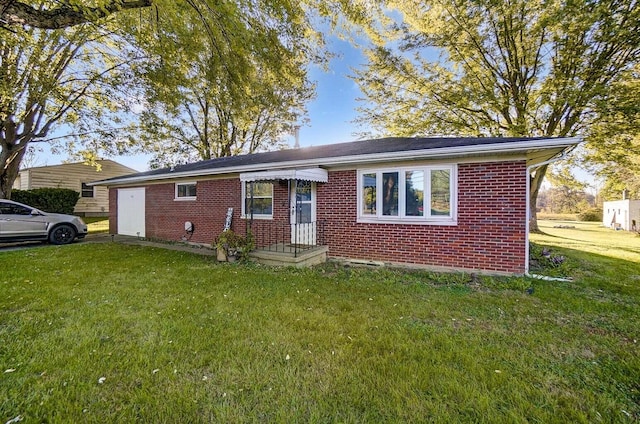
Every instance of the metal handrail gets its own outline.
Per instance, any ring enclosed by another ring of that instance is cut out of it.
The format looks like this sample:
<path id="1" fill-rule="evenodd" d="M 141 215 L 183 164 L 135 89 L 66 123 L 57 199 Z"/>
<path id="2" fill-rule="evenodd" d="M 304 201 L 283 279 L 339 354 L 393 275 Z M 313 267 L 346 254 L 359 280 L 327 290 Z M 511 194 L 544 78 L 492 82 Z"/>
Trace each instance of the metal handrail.
<path id="1" fill-rule="evenodd" d="M 315 221 L 308 223 L 290 223 L 285 221 L 255 220 L 251 224 L 251 231 L 255 245 L 257 250 L 285 253 L 289 253 L 296 257 L 299 253 L 325 244 L 325 225 L 324 221 Z"/>

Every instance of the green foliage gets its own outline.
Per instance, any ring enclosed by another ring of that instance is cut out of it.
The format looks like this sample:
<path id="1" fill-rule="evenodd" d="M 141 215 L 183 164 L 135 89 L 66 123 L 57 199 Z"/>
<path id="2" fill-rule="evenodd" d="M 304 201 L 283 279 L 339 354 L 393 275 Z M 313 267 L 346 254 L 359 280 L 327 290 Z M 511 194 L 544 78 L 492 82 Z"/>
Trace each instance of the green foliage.
<path id="1" fill-rule="evenodd" d="M 566 186 L 554 187 L 540 191 L 537 200 L 537 207 L 542 211 L 546 213 L 563 214 L 574 214 L 595 206 L 595 200 L 594 196 L 584 191 L 572 189 Z"/>
<path id="2" fill-rule="evenodd" d="M 31 142 L 47 142 L 51 131 L 62 125 L 67 125 L 78 133 L 93 136 L 113 122 L 111 117 L 122 113 L 122 93 L 117 89 L 122 79 L 122 72 L 131 59 L 127 55 L 126 43 L 107 20 L 99 27 L 92 24 L 78 25 L 66 30 L 42 30 L 29 27 L 17 26 L 10 31 L 1 29 L 0 46 L 0 161 L 3 165 L 0 171 L 0 198 L 8 197 L 22 159 Z M 105 137 L 105 143 L 112 141 L 114 137 Z"/>
<path id="3" fill-rule="evenodd" d="M 230 229 L 222 232 L 215 241 L 214 244 L 217 249 L 224 249 L 226 256 L 234 256 L 238 255 L 240 259 L 245 260 L 249 258 L 249 254 L 255 247 L 255 241 L 252 233 L 248 232 L 246 236 L 242 236 Z"/>
<path id="4" fill-rule="evenodd" d="M 367 50 L 368 65 L 354 76 L 364 94 L 359 121 L 374 132 L 385 135 L 404 136 L 447 134 L 465 136 L 571 136 L 582 133 L 604 115 L 603 105 L 616 92 L 621 93 L 630 68 L 640 60 L 640 10 L 634 0 L 593 2 L 588 0 L 565 2 L 534 0 L 457 2 L 435 1 L 383 2 L 396 11 L 398 17 L 386 26 L 372 25 L 371 31 L 378 31 L 374 46 Z M 531 204 L 535 203 L 546 169 L 536 170 L 532 183 Z M 638 89 L 626 91 L 638 105 Z M 637 120 L 630 122 L 637 132 L 639 125 Z"/>
<path id="5" fill-rule="evenodd" d="M 46 212 L 68 214 L 72 214 L 76 204 L 79 200 L 80 194 L 74 190 L 61 188 L 41 188 L 30 190 L 12 190 L 12 200 L 23 203 Z"/>
<path id="6" fill-rule="evenodd" d="M 603 213 L 602 209 L 597 208 L 594 208 L 581 212 L 577 215 L 578 220 L 586 222 L 602 222 L 603 217 Z"/>
<path id="7" fill-rule="evenodd" d="M 583 162 L 596 174 L 605 179 L 604 196 L 606 200 L 618 199 L 622 190 L 626 188 L 632 193 L 633 198 L 640 198 L 640 65 L 636 64 L 633 68 L 628 69 L 619 80 L 612 84 L 610 92 L 598 101 L 596 105 L 599 117 L 588 129 L 588 143 L 582 158 Z"/>
<path id="8" fill-rule="evenodd" d="M 454 4 L 444 1 L 407 3 L 398 6 L 404 25 L 391 25 L 384 33 L 388 39 L 400 39 L 395 46 L 391 42 L 368 50 L 368 66 L 357 74 L 357 81 L 364 91 L 369 105 L 362 108 L 363 121 L 386 135 L 443 134 L 510 136 L 566 136 L 575 134 L 594 118 L 590 113 L 596 101 L 610 91 L 610 83 L 619 79 L 640 54 L 639 13 L 633 2 L 600 2 L 595 5 L 586 1 L 564 3 L 521 0 L 507 4 L 488 1 Z"/>
<path id="9" fill-rule="evenodd" d="M 537 202 L 537 208 L 547 213 L 562 214 L 568 214 L 577 213 L 596 206 L 594 196 L 586 192 L 587 184 L 576 179 L 567 164 L 552 166 L 551 171 L 546 173 L 546 177 L 551 184 L 551 188 L 542 190 L 538 193 Z"/>
<path id="10" fill-rule="evenodd" d="M 548 247 L 539 245 L 534 243 L 530 243 L 529 255 L 530 265 L 530 272 L 538 274 L 562 277 L 566 277 L 571 275 L 568 266 L 566 257 L 554 251 Z"/>
<path id="11" fill-rule="evenodd" d="M 306 104 L 314 95 L 314 88 L 307 75 L 307 66 L 322 59 L 322 42 L 310 25 L 310 18 L 302 4 L 291 0 L 267 1 L 236 0 L 222 3 L 205 0 L 198 2 L 163 4 L 160 20 L 143 23 L 144 37 L 136 37 L 136 41 L 146 54 L 157 59 L 142 62 L 133 67 L 135 88 L 147 102 L 134 129 L 141 140 L 148 140 L 142 150 L 153 154 L 153 167 L 253 152 L 281 147 L 283 137 L 293 132 L 294 126 L 305 122 Z M 134 26 L 141 25 L 136 19 Z"/>
<path id="12" fill-rule="evenodd" d="M 606 177 L 604 185 L 600 192 L 603 200 L 608 201 L 622 199 L 622 191 L 627 190 L 628 194 L 627 198 L 632 199 L 640 199 L 640 173 L 636 173 L 628 169 L 619 169 L 615 172 L 610 172 L 608 177 Z"/>
<path id="13" fill-rule="evenodd" d="M 67 29 L 45 30 L 19 24 L 1 32 L 0 48 L 0 163 L 5 164 L 0 173 L 0 197 L 8 197 L 28 143 L 47 141 L 52 130 L 65 124 L 73 132 L 62 142 L 54 143 L 54 149 L 63 149 L 87 159 L 140 150 L 155 153 L 155 165 L 224 156 L 280 146 L 282 134 L 290 133 L 294 125 L 304 123 L 305 104 L 313 95 L 313 86 L 307 76 L 307 65 L 324 61 L 322 38 L 310 25 L 312 17 L 305 4 L 289 0 L 267 1 L 236 0 L 227 2 L 207 0 L 153 1 L 154 8 L 140 8 L 151 4 L 151 0 L 126 2 L 104 0 L 63 2 L 8 2 L 0 0 L 0 13 L 11 13 L 15 5 L 35 6 L 34 15 L 45 15 L 49 7 L 55 9 L 47 16 L 65 19 L 75 13 L 78 22 L 65 21 Z M 77 23 L 105 16 L 111 16 L 94 23 Z"/>

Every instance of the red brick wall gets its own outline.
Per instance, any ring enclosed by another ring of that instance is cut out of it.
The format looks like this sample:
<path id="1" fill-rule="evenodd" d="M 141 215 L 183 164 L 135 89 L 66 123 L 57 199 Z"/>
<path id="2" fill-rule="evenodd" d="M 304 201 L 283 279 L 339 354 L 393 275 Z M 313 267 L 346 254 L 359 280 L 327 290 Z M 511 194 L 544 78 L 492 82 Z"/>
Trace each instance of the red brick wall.
<path id="1" fill-rule="evenodd" d="M 196 229 L 189 241 L 210 244 L 223 231 L 228 207 L 234 207 L 232 229 L 244 235 L 246 223 L 241 217 L 242 198 L 241 184 L 238 178 L 201 181 L 197 181 L 197 199 L 193 201 L 175 201 L 175 183 L 157 184 L 146 186 L 146 198 L 145 202 L 146 214 L 145 224 L 146 238 L 179 241 L 184 235 L 184 221 L 191 221 Z M 272 222 L 277 221 L 284 223 L 284 240 L 290 240 L 288 221 L 289 216 L 288 197 L 288 186 L 286 181 L 274 183 L 274 220 L 254 220 L 253 231 L 261 245 L 269 244 L 283 238 L 283 234 L 278 234 L 272 230 Z M 110 233 L 117 233 L 117 189 L 111 188 L 109 193 L 110 207 Z"/>
<path id="2" fill-rule="evenodd" d="M 240 218 L 241 212 L 241 186 L 238 178 L 232 179 L 198 181 L 196 187 L 197 199 L 193 201 L 185 200 L 175 201 L 175 182 L 146 186 L 146 237 L 167 240 L 180 240 L 185 235 L 184 226 L 185 221 L 190 221 L 194 224 L 195 230 L 189 241 L 199 243 L 211 244 L 224 228 L 227 211 L 229 207 L 233 207 L 232 228 L 237 231 L 239 227 L 245 228 Z"/>
<path id="3" fill-rule="evenodd" d="M 317 212 L 318 220 L 327 221 L 326 232 L 329 256 L 414 264 L 495 271 L 511 273 L 523 273 L 525 265 L 526 179 L 526 166 L 524 161 L 475 164 L 461 164 L 458 168 L 458 222 L 456 226 L 370 223 L 357 223 L 357 192 L 353 189 L 357 184 L 357 174 L 355 170 L 329 173 L 329 183 L 318 185 L 318 201 Z"/>
<path id="4" fill-rule="evenodd" d="M 516 273 L 523 273 L 525 264 L 526 182 L 526 166 L 524 161 L 463 164 L 458 166 L 458 222 L 455 226 L 370 223 L 357 223 L 357 170 L 329 172 L 329 183 L 317 183 L 317 219 L 324 222 L 324 241 L 329 247 L 329 256 L 403 263 Z M 174 183 L 150 185 L 146 187 L 146 237 L 179 241 L 184 234 L 184 222 L 188 220 L 194 223 L 196 229 L 190 241 L 201 243 L 212 243 L 224 227 L 227 208 L 234 207 L 232 229 L 244 234 L 246 222 L 241 219 L 241 183 L 237 177 L 230 179 L 198 181 L 196 201 L 174 201 Z M 289 240 L 289 227 L 288 186 L 286 182 L 275 182 L 274 187 L 274 220 L 255 220 L 252 228 L 259 246 L 283 240 Z M 117 227 L 117 190 L 110 189 L 110 228 L 113 233 Z M 283 234 L 273 232 L 274 221 L 283 223 Z"/>
<path id="5" fill-rule="evenodd" d="M 109 231 L 112 235 L 117 233 L 117 193 L 118 193 L 116 188 L 109 188 L 108 192 L 109 200 Z"/>

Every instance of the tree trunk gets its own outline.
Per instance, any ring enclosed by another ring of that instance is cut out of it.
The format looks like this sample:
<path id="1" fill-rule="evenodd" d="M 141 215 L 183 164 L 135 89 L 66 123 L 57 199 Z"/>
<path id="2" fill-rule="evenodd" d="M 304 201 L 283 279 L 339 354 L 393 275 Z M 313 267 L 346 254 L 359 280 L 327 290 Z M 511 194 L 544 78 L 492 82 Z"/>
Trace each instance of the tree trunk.
<path id="1" fill-rule="evenodd" d="M 536 206 L 538 194 L 545 176 L 548 165 L 543 165 L 535 170 L 535 172 L 530 178 L 529 209 L 530 207 L 529 232 L 532 233 L 540 233 L 540 231 L 537 222 L 537 208 Z"/>
<path id="2" fill-rule="evenodd" d="M 26 150 L 26 145 L 17 146 L 5 143 L 3 143 L 0 152 L 0 199 L 10 199 L 12 188 L 19 171 L 21 162 Z"/>
<path id="3" fill-rule="evenodd" d="M 75 6 L 62 5 L 47 9 L 34 7 L 24 1 L 6 0 L 0 0 L 0 20 L 6 25 L 13 26 L 15 25 L 20 26 L 25 25 L 37 28 L 46 29 L 57 29 L 64 28 L 96 20 L 107 16 L 120 10 L 144 8 L 152 5 L 152 0 L 109 1 L 101 7 Z"/>

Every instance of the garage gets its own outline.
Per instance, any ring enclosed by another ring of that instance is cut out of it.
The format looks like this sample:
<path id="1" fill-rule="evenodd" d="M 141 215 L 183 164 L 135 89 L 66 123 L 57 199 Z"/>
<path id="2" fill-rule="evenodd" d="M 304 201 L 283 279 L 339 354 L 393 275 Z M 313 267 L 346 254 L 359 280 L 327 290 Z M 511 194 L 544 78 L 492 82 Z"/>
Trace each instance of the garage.
<path id="1" fill-rule="evenodd" d="M 117 233 L 121 235 L 127 235 L 141 237 L 145 237 L 145 187 L 133 188 L 118 189 L 117 202 Z"/>

